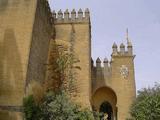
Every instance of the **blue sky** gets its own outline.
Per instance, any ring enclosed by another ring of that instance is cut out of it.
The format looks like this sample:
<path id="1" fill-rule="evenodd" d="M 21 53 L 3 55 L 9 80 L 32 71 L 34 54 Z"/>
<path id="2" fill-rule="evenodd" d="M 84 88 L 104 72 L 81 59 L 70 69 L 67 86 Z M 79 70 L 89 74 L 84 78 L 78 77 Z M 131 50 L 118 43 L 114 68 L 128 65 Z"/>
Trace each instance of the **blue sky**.
<path id="1" fill-rule="evenodd" d="M 135 67 L 136 85 L 138 90 L 144 87 L 153 86 L 155 82 L 160 82 L 160 24 L 160 0 L 49 0 L 51 8 L 57 11 L 60 9 L 64 10 L 68 8 L 71 11 L 74 7 L 77 11 L 80 8 L 84 9 L 89 8 L 91 13 L 92 35 L 92 56 L 94 60 L 98 57 L 102 58 L 106 57 L 110 58 L 112 47 L 113 42 L 119 44 L 122 42 L 126 42 L 125 37 L 126 28 L 130 29 L 129 30 L 129 36 L 134 46 L 134 53 L 136 54 L 135 63 Z"/>

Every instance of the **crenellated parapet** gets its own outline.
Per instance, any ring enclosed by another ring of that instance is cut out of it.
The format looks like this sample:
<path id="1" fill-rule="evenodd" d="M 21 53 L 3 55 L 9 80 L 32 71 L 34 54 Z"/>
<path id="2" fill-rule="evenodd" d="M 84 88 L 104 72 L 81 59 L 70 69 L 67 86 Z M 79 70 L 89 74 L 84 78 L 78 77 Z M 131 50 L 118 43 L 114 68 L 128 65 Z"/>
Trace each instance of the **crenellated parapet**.
<path id="1" fill-rule="evenodd" d="M 124 43 L 121 43 L 119 47 L 118 46 L 114 41 L 112 48 L 112 56 L 133 56 L 133 47 L 131 42 L 128 42 L 126 47 Z"/>
<path id="2" fill-rule="evenodd" d="M 93 66 L 98 69 L 105 68 L 110 68 L 110 61 L 106 58 L 103 59 L 105 60 L 102 60 L 98 57 L 96 60 L 96 66 Z M 92 59 L 92 64 L 94 64 L 94 61 Z"/>
<path id="3" fill-rule="evenodd" d="M 102 80 L 110 77 L 109 74 L 110 76 L 111 68 L 111 63 L 110 65 L 111 62 L 107 60 L 109 59 L 105 58 L 102 62 L 101 59 L 98 57 L 96 61 L 96 66 L 94 66 L 94 62 L 92 59 L 92 67 L 93 65 L 92 70 L 94 71 L 92 71 L 94 75 L 95 78 L 102 79 Z"/>
<path id="4" fill-rule="evenodd" d="M 102 60 L 98 57 L 95 63 L 97 64 L 94 66 L 94 62 L 95 61 L 91 60 L 92 66 L 92 89 L 93 90 L 101 86 L 103 86 L 110 85 L 111 81 L 111 71 L 112 73 L 111 68 L 111 64 L 110 64 L 111 62 L 106 58 L 103 59 L 105 60 Z"/>
<path id="5" fill-rule="evenodd" d="M 80 8 L 77 12 L 74 8 L 70 13 L 68 9 L 67 8 L 64 12 L 60 9 L 57 13 L 54 11 L 52 13 L 53 18 L 54 16 L 55 23 L 86 23 L 90 22 L 90 13 L 88 8 L 83 12 L 82 8 L 81 10 Z"/>

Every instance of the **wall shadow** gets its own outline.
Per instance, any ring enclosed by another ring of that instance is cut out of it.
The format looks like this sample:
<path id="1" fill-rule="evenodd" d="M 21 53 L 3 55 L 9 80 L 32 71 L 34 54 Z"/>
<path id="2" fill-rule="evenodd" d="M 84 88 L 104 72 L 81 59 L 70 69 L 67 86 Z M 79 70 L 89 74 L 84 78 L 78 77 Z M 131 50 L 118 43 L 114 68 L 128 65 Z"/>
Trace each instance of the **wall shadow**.
<path id="1" fill-rule="evenodd" d="M 6 9 L 8 5 L 8 0 L 0 0 L 0 12 L 4 12 Z"/>
<path id="2" fill-rule="evenodd" d="M 19 52 L 17 44 L 16 39 L 15 33 L 13 29 L 5 29 L 4 34 L 4 39 L 2 44 L 1 42 L 0 49 L 1 52 L 0 57 L 0 71 L 2 76 L 0 76 L 2 79 L 0 81 L 0 97 L 2 94 L 2 98 L 8 97 L 9 99 L 12 96 L 19 94 L 18 91 L 22 91 L 21 88 L 23 88 L 24 84 L 23 79 L 23 75 L 22 70 L 23 72 L 22 66 L 20 52 Z M 6 97 L 3 97 L 4 96 Z"/>

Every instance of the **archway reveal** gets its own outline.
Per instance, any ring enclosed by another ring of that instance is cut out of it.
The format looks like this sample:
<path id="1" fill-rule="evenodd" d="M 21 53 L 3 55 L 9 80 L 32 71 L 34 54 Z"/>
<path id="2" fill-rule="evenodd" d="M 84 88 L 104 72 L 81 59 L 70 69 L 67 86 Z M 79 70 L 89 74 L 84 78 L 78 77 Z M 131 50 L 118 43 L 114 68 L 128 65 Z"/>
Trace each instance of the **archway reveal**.
<path id="1" fill-rule="evenodd" d="M 115 90 L 110 89 L 112 88 L 106 87 L 102 87 L 98 89 L 93 93 L 92 100 L 92 104 L 93 108 L 95 111 L 103 113 L 104 114 L 100 117 L 104 117 L 102 116 L 106 115 L 108 116 L 108 120 L 113 120 L 117 118 L 117 106 L 116 108 L 117 101 L 117 97 L 114 91 Z"/>

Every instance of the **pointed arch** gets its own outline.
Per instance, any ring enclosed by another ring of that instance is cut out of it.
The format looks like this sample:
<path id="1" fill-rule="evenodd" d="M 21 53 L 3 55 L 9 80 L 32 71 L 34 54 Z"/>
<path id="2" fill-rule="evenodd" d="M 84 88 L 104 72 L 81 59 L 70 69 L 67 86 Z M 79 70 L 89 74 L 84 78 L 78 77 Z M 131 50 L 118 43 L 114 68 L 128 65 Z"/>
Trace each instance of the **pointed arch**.
<path id="1" fill-rule="evenodd" d="M 107 114 L 109 115 L 109 119 L 112 120 L 117 117 L 117 106 L 116 108 L 117 102 L 117 96 L 113 89 L 109 87 L 105 86 L 106 87 L 101 87 L 95 90 L 92 96 L 92 101 L 91 101 L 93 109 L 94 110 L 98 112 L 108 113 Z"/>

